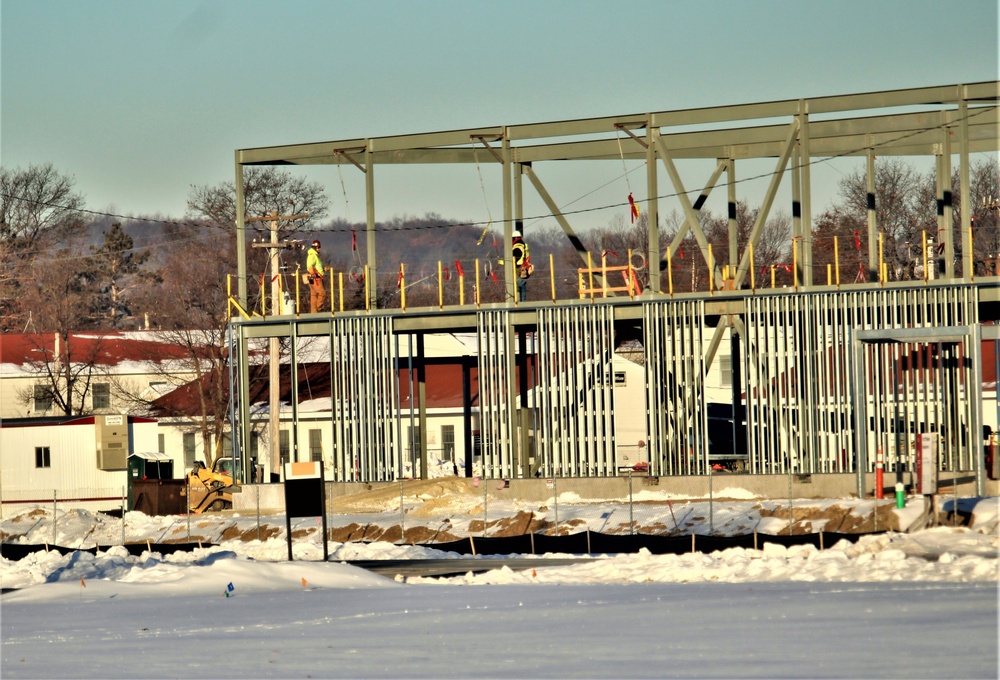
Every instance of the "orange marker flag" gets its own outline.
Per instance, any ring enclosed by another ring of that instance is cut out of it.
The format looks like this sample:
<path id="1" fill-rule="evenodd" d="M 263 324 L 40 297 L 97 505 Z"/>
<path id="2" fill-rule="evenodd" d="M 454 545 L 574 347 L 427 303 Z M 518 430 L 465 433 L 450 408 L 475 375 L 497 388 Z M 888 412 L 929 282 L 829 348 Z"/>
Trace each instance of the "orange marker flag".
<path id="1" fill-rule="evenodd" d="M 81 587 L 86 588 L 86 586 L 84 578 L 81 578 L 80 583 L 81 583 Z"/>
<path id="2" fill-rule="evenodd" d="M 628 201 L 630 205 L 631 221 L 633 224 L 640 214 L 639 206 L 635 202 L 631 191 L 628 196 Z"/>
<path id="3" fill-rule="evenodd" d="M 307 581 L 303 576 L 301 579 L 302 587 L 305 588 L 307 587 Z"/>

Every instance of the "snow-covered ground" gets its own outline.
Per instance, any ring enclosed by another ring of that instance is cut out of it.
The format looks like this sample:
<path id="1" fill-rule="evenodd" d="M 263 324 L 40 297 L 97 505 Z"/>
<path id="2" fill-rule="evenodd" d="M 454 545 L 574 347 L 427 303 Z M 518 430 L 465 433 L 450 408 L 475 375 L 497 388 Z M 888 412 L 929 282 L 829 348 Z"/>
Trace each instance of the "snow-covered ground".
<path id="1" fill-rule="evenodd" d="M 148 552 L 134 558 L 120 545 L 97 553 L 40 551 L 18 561 L 2 560 L 1 586 L 18 589 L 0 597 L 1 676 L 5 678 L 314 677 L 998 677 L 998 498 L 972 502 L 972 525 L 876 535 L 818 550 L 810 546 L 785 547 L 762 540 L 761 550 L 734 548 L 709 554 L 659 555 L 612 555 L 570 566 L 549 566 L 542 555 L 534 568 L 514 572 L 508 568 L 449 578 L 388 578 L 345 564 L 341 560 L 460 557 L 434 549 L 388 543 L 329 543 L 330 561 L 325 563 L 315 519 L 294 521 L 295 562 L 288 562 L 284 517 L 264 517 L 265 539 L 248 539 L 250 518 L 219 515 L 193 518 L 194 533 L 220 545 L 171 555 Z M 6 542 L 88 547 L 129 540 L 181 539 L 189 518 L 127 514 L 126 522 L 84 512 L 67 512 L 53 525 L 48 509 L 7 516 L 0 524 Z M 708 534 L 707 509 L 696 503 L 675 510 L 704 523 L 687 527 Z M 745 522 L 754 523 L 753 511 L 741 506 Z M 420 513 L 409 512 L 405 522 L 413 527 Z"/>

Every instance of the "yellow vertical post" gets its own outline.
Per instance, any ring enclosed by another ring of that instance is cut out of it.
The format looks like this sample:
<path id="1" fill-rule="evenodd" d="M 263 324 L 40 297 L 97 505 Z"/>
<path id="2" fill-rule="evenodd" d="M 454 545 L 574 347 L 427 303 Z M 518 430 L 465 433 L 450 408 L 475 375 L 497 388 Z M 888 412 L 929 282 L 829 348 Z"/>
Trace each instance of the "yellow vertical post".
<path id="1" fill-rule="evenodd" d="M 369 280 L 370 266 L 366 264 L 364 270 L 365 294 L 365 298 L 366 302 L 365 305 L 366 311 L 370 311 L 371 306 L 370 293 L 370 285 Z"/>
<path id="2" fill-rule="evenodd" d="M 406 311 L 406 295 L 405 272 L 405 263 L 401 263 L 399 270 L 399 280 L 401 300 L 401 307 L 402 311 Z"/>
<path id="3" fill-rule="evenodd" d="M 630 247 L 627 252 L 627 261 L 628 263 L 626 271 L 626 285 L 628 286 L 630 299 L 634 299 L 635 295 L 635 289 L 632 264 L 632 250 Z"/>
<path id="4" fill-rule="evenodd" d="M 968 231 L 969 237 L 968 241 L 970 254 L 966 259 L 969 264 L 970 269 L 968 273 L 968 277 L 970 282 L 974 280 L 975 268 L 973 230 L 971 226 Z"/>
<path id="5" fill-rule="evenodd" d="M 607 278 L 606 251 L 602 251 L 602 297 L 607 299 L 607 289 L 608 285 Z"/>
<path id="6" fill-rule="evenodd" d="M 295 279 L 295 314 L 297 319 L 299 317 L 300 305 L 300 289 L 301 277 L 297 268 Z"/>
<path id="7" fill-rule="evenodd" d="M 878 270 L 879 272 L 880 284 L 885 284 L 885 271 L 883 255 L 883 233 L 880 232 L 878 239 L 878 250 L 879 266 Z"/>
<path id="8" fill-rule="evenodd" d="M 671 248 L 668 246 L 666 250 L 666 254 L 668 277 L 668 290 L 671 297 L 673 297 L 673 276 L 672 271 L 671 252 Z"/>
<path id="9" fill-rule="evenodd" d="M 481 297 L 480 292 L 481 288 L 480 279 L 480 262 L 477 257 L 476 262 L 475 292 L 475 303 L 478 309 L 481 303 Z"/>
<path id="10" fill-rule="evenodd" d="M 554 304 L 556 301 L 556 286 L 554 264 L 554 256 L 551 252 L 549 256 L 550 274 L 551 297 Z"/>
<path id="11" fill-rule="evenodd" d="M 841 286 L 840 285 L 840 277 L 839 254 L 839 244 L 838 237 L 834 236 L 835 277 L 837 287 Z"/>
<path id="12" fill-rule="evenodd" d="M 832 287 L 833 283 L 833 266 L 830 262 L 827 265 L 827 285 Z"/>
<path id="13" fill-rule="evenodd" d="M 923 265 L 923 274 L 924 282 L 927 283 L 929 279 L 929 274 L 928 265 L 929 263 L 927 243 L 927 234 L 926 230 L 922 230 L 922 243 Z"/>
<path id="14" fill-rule="evenodd" d="M 464 286 L 465 282 L 464 271 L 461 271 L 458 277 L 459 279 L 459 291 L 460 305 L 464 305 L 465 297 Z M 460 268 L 459 267 L 458 261 L 456 259 L 456 269 Z"/>
<path id="15" fill-rule="evenodd" d="M 588 288 L 591 300 L 593 300 L 594 295 L 593 276 L 593 271 L 592 254 L 588 250 Z"/>
<path id="16" fill-rule="evenodd" d="M 708 269 L 709 289 L 710 295 L 714 294 L 714 261 L 712 245 L 710 242 L 708 245 Z"/>
<path id="17" fill-rule="evenodd" d="M 339 309 L 342 313 L 344 310 L 344 273 L 342 272 L 338 275 L 339 297 Z M 331 313 L 333 308 L 331 304 Z"/>
<path id="18" fill-rule="evenodd" d="M 793 264 L 792 268 L 793 278 L 793 289 L 797 291 L 798 287 L 798 245 L 799 241 L 797 239 L 793 239 Z"/>
<path id="19" fill-rule="evenodd" d="M 439 299 L 439 310 L 443 309 L 443 287 L 442 264 L 440 260 L 438 262 L 438 277 Z"/>
<path id="20" fill-rule="evenodd" d="M 773 290 L 776 286 L 776 282 L 775 265 L 774 266 L 772 263 L 770 272 L 771 276 L 771 287 Z"/>
<path id="21" fill-rule="evenodd" d="M 267 313 L 266 306 L 266 298 L 267 300 L 266 291 L 264 278 L 262 275 L 261 280 L 260 288 L 261 304 L 261 312 L 263 317 L 266 317 Z"/>

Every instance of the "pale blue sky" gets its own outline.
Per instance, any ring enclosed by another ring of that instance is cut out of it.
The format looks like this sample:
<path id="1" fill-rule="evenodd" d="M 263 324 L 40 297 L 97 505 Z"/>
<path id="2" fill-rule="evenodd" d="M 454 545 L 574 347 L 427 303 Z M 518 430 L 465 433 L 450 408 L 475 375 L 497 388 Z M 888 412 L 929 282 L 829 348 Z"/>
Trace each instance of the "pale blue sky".
<path id="1" fill-rule="evenodd" d="M 0 161 L 9 168 L 49 162 L 73 178 L 92 211 L 183 217 L 191 186 L 232 180 L 234 150 L 238 148 L 554 120 L 999 79 L 997 0 L 828 0 L 548 1 L 534 0 L 482 1 L 158 0 L 1 0 L 0 11 Z M 502 216 L 499 172 L 485 168 L 486 198 L 475 171 L 412 167 L 377 172 L 377 219 L 436 212 L 447 218 L 477 220 Z M 555 184 L 556 201 L 564 205 L 615 179 L 612 199 L 627 196 L 621 163 L 574 170 Z M 308 171 L 329 189 L 331 216 L 364 219 L 363 188 L 357 170 L 345 171 L 346 203 L 337 170 Z M 842 159 L 814 175 L 814 212 L 821 211 L 835 191 L 836 178 L 854 166 Z M 640 169 L 629 180 L 638 194 L 646 193 Z M 605 204 L 609 197 L 592 194 L 575 205 Z M 697 172 L 687 179 L 690 188 L 701 187 L 706 173 Z"/>

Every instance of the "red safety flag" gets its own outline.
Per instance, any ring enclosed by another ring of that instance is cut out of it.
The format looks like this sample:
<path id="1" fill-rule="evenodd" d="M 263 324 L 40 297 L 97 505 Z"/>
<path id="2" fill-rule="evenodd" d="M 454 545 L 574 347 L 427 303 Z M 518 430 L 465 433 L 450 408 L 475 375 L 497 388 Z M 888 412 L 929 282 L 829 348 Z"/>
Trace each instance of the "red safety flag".
<path id="1" fill-rule="evenodd" d="M 399 271 L 397 284 L 397 288 L 401 288 L 402 286 L 404 275 L 404 269 L 402 264 L 401 263 Z"/>
<path id="2" fill-rule="evenodd" d="M 352 244 L 352 250 L 353 252 L 357 252 L 357 248 L 356 231 L 352 228 L 351 232 Z"/>
<path id="3" fill-rule="evenodd" d="M 442 271 L 443 275 L 444 281 L 450 281 L 451 277 L 450 272 L 448 267 L 444 267 Z"/>
<path id="4" fill-rule="evenodd" d="M 678 255 L 682 260 L 684 257 L 684 253 L 683 248 L 682 246 L 678 248 Z"/>
<path id="5" fill-rule="evenodd" d="M 640 214 L 639 206 L 635 202 L 631 191 L 628 196 L 628 201 L 630 205 L 631 221 L 633 224 Z"/>
<path id="6" fill-rule="evenodd" d="M 854 237 L 856 249 L 860 251 L 861 249 L 861 243 L 859 234 L 858 230 L 854 231 Z"/>
<path id="7" fill-rule="evenodd" d="M 495 272 L 491 270 L 490 275 L 490 276 L 494 284 L 498 284 L 498 280 Z"/>
<path id="8" fill-rule="evenodd" d="M 454 262 L 456 271 L 459 277 L 464 278 L 464 272 L 462 267 L 459 261 L 457 260 Z"/>

